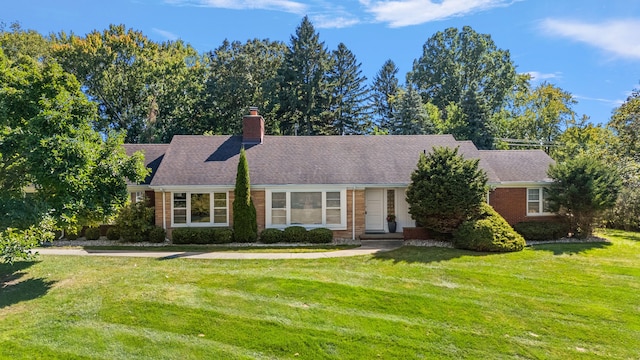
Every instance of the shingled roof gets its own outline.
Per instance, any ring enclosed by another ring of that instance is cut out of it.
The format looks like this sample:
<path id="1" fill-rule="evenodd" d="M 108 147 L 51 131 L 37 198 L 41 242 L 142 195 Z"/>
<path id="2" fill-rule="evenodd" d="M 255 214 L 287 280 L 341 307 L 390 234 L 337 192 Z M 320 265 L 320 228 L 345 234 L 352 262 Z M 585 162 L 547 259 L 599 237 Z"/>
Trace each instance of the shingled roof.
<path id="1" fill-rule="evenodd" d="M 547 174 L 548 167 L 555 162 L 542 150 L 484 150 L 480 152 L 480 158 L 484 160 L 493 170 L 499 181 L 503 183 L 510 182 L 550 182 L 551 180 Z"/>
<path id="2" fill-rule="evenodd" d="M 125 144 L 124 147 L 127 154 L 129 156 L 133 155 L 136 152 L 140 151 L 143 153 L 145 160 L 145 166 L 151 169 L 151 173 L 146 177 L 144 181 L 141 185 L 149 185 L 151 181 L 155 175 L 160 164 L 167 149 L 169 148 L 170 144 Z"/>
<path id="3" fill-rule="evenodd" d="M 459 152 L 467 158 L 480 159 L 480 167 L 486 171 L 490 183 L 521 182 L 543 182 L 550 181 L 546 173 L 553 160 L 541 150 L 479 150 L 469 141 L 457 141 L 450 135 L 387 135 L 377 136 L 265 136 L 263 144 L 245 145 L 250 172 L 252 186 L 321 184 L 403 186 L 409 183 L 411 174 L 415 168 L 420 154 L 437 146 L 459 147 Z M 216 136 L 176 135 L 170 144 L 125 144 L 128 155 L 138 150 L 144 152 L 146 165 L 152 168 L 152 173 L 144 182 L 152 186 L 234 186 L 239 153 L 243 145 L 241 136 Z"/>
<path id="4" fill-rule="evenodd" d="M 265 136 L 264 143 L 245 147 L 249 165 L 252 185 L 323 184 L 386 185 L 403 185 L 409 182 L 411 172 L 415 169 L 420 153 L 431 150 L 435 146 L 460 147 L 460 153 L 469 158 L 480 158 L 480 153 L 470 141 L 459 142 L 449 135 L 417 135 L 413 136 L 320 136 L 306 137 L 284 136 Z M 161 163 L 150 182 L 151 186 L 234 186 L 239 153 L 242 143 L 242 136 L 209 136 L 179 135 L 174 137 L 164 153 Z M 490 181 L 498 180 L 486 161 L 481 159 L 480 165 L 487 171 Z M 157 145 L 147 145 L 155 148 L 145 151 L 147 156 L 157 156 Z M 144 148 L 146 145 L 127 145 L 128 151 Z"/>

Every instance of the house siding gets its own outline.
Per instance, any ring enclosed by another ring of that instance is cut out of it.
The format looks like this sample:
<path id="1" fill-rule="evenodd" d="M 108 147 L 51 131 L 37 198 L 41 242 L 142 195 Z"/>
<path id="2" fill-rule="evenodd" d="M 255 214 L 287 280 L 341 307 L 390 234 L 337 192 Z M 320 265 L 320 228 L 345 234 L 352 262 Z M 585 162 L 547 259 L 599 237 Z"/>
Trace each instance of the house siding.
<path id="1" fill-rule="evenodd" d="M 526 211 L 527 203 L 527 188 L 496 188 L 489 194 L 489 203 L 497 212 L 505 218 L 509 224 L 513 225 L 520 222 L 527 221 L 555 221 L 559 219 L 556 215 L 546 215 L 528 216 Z"/>

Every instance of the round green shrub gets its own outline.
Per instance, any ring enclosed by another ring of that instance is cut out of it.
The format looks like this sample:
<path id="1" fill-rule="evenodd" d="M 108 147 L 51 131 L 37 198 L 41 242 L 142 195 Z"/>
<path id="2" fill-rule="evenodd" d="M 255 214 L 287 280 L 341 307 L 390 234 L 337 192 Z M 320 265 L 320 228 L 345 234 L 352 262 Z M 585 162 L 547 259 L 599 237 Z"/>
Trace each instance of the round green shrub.
<path id="1" fill-rule="evenodd" d="M 283 241 L 287 243 L 307 243 L 307 231 L 305 227 L 299 226 L 291 226 L 284 229 L 283 234 Z"/>
<path id="2" fill-rule="evenodd" d="M 330 229 L 324 228 L 316 228 L 311 230 L 307 234 L 307 241 L 311 243 L 331 243 L 333 239 L 333 233 Z"/>
<path id="3" fill-rule="evenodd" d="M 85 230 L 85 238 L 88 240 L 98 240 L 100 236 L 100 229 L 96 227 L 90 227 Z"/>
<path id="4" fill-rule="evenodd" d="M 108 240 L 119 240 L 120 238 L 120 234 L 117 228 L 113 226 L 109 227 L 106 233 L 106 236 Z"/>
<path id="5" fill-rule="evenodd" d="M 269 244 L 283 242 L 284 235 L 282 230 L 277 229 L 273 228 L 267 228 L 269 229 L 264 229 L 260 234 L 260 240 L 262 243 Z"/>
<path id="6" fill-rule="evenodd" d="M 67 240 L 77 240 L 79 236 L 79 235 L 76 229 L 68 229 L 66 230 L 66 234 L 65 236 Z"/>
<path id="7" fill-rule="evenodd" d="M 456 248 L 480 251 L 497 252 L 504 252 L 519 251 L 523 249 L 525 245 L 525 239 L 513 229 L 502 216 L 497 213 L 490 205 L 483 203 L 477 218 L 463 222 L 461 226 L 454 232 L 453 240 Z"/>
<path id="8" fill-rule="evenodd" d="M 153 227 L 149 232 L 148 238 L 149 242 L 156 243 L 161 243 L 165 241 L 166 236 L 166 232 L 163 228 L 159 227 Z"/>

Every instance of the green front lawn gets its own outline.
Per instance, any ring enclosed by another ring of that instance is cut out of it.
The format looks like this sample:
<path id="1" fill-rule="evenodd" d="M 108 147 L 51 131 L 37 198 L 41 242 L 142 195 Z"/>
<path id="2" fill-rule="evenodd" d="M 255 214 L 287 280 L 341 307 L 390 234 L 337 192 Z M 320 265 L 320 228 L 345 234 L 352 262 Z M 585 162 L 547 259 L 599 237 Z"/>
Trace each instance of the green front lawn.
<path id="1" fill-rule="evenodd" d="M 44 256 L 36 263 L 0 264 L 0 358 L 91 359 L 404 359 L 463 358 L 586 359 L 595 358 L 637 359 L 640 352 L 640 234 L 608 231 L 609 243 L 561 244 L 535 246 L 514 254 L 483 254 L 452 249 L 407 247 L 381 255 L 309 260 L 214 260 Z"/>

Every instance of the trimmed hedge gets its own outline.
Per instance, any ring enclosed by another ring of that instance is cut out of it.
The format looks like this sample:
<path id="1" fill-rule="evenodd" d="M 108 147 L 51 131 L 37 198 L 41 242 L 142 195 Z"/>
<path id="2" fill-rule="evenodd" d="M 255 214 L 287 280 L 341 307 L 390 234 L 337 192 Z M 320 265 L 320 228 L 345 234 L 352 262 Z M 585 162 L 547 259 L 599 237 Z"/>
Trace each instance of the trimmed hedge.
<path id="1" fill-rule="evenodd" d="M 311 243 L 331 243 L 333 239 L 333 233 L 330 229 L 324 228 L 316 228 L 311 230 L 307 234 L 307 241 Z"/>
<path id="2" fill-rule="evenodd" d="M 163 228 L 159 227 L 153 227 L 149 232 L 148 238 L 149 242 L 156 243 L 161 243 L 165 241 L 166 237 L 166 232 Z"/>
<path id="3" fill-rule="evenodd" d="M 175 228 L 172 233 L 172 242 L 175 244 L 224 244 L 233 242 L 233 231 L 228 228 Z"/>
<path id="4" fill-rule="evenodd" d="M 85 238 L 88 240 L 98 240 L 100 236 L 100 229 L 96 227 L 90 227 L 85 230 Z"/>
<path id="5" fill-rule="evenodd" d="M 535 241 L 556 240 L 561 238 L 567 236 L 569 228 L 566 224 L 559 222 L 553 222 L 546 221 L 542 222 L 521 222 L 514 225 L 514 229 L 524 237 L 528 241 Z"/>
<path id="6" fill-rule="evenodd" d="M 106 233 L 106 236 L 108 240 L 119 240 L 120 238 L 120 233 L 118 229 L 114 226 L 110 227 L 109 227 Z"/>
<path id="7" fill-rule="evenodd" d="M 66 232 L 65 236 L 67 240 L 77 240 L 79 236 L 79 235 L 76 229 L 67 229 Z"/>
<path id="8" fill-rule="evenodd" d="M 299 226 L 291 226 L 284 229 L 283 234 L 283 241 L 289 243 L 304 243 L 308 242 L 307 237 L 307 231 L 305 227 Z"/>
<path id="9" fill-rule="evenodd" d="M 504 218 L 495 211 L 490 205 L 483 203 L 480 209 L 480 213 L 477 218 L 463 222 L 461 226 L 454 232 L 453 243 L 456 248 L 480 251 L 499 252 L 521 251 L 525 245 L 525 239 L 511 227 Z"/>
<path id="10" fill-rule="evenodd" d="M 269 244 L 283 242 L 284 236 L 283 231 L 278 229 L 272 228 L 267 228 L 269 229 L 264 229 L 260 234 L 260 240 L 262 243 Z"/>

